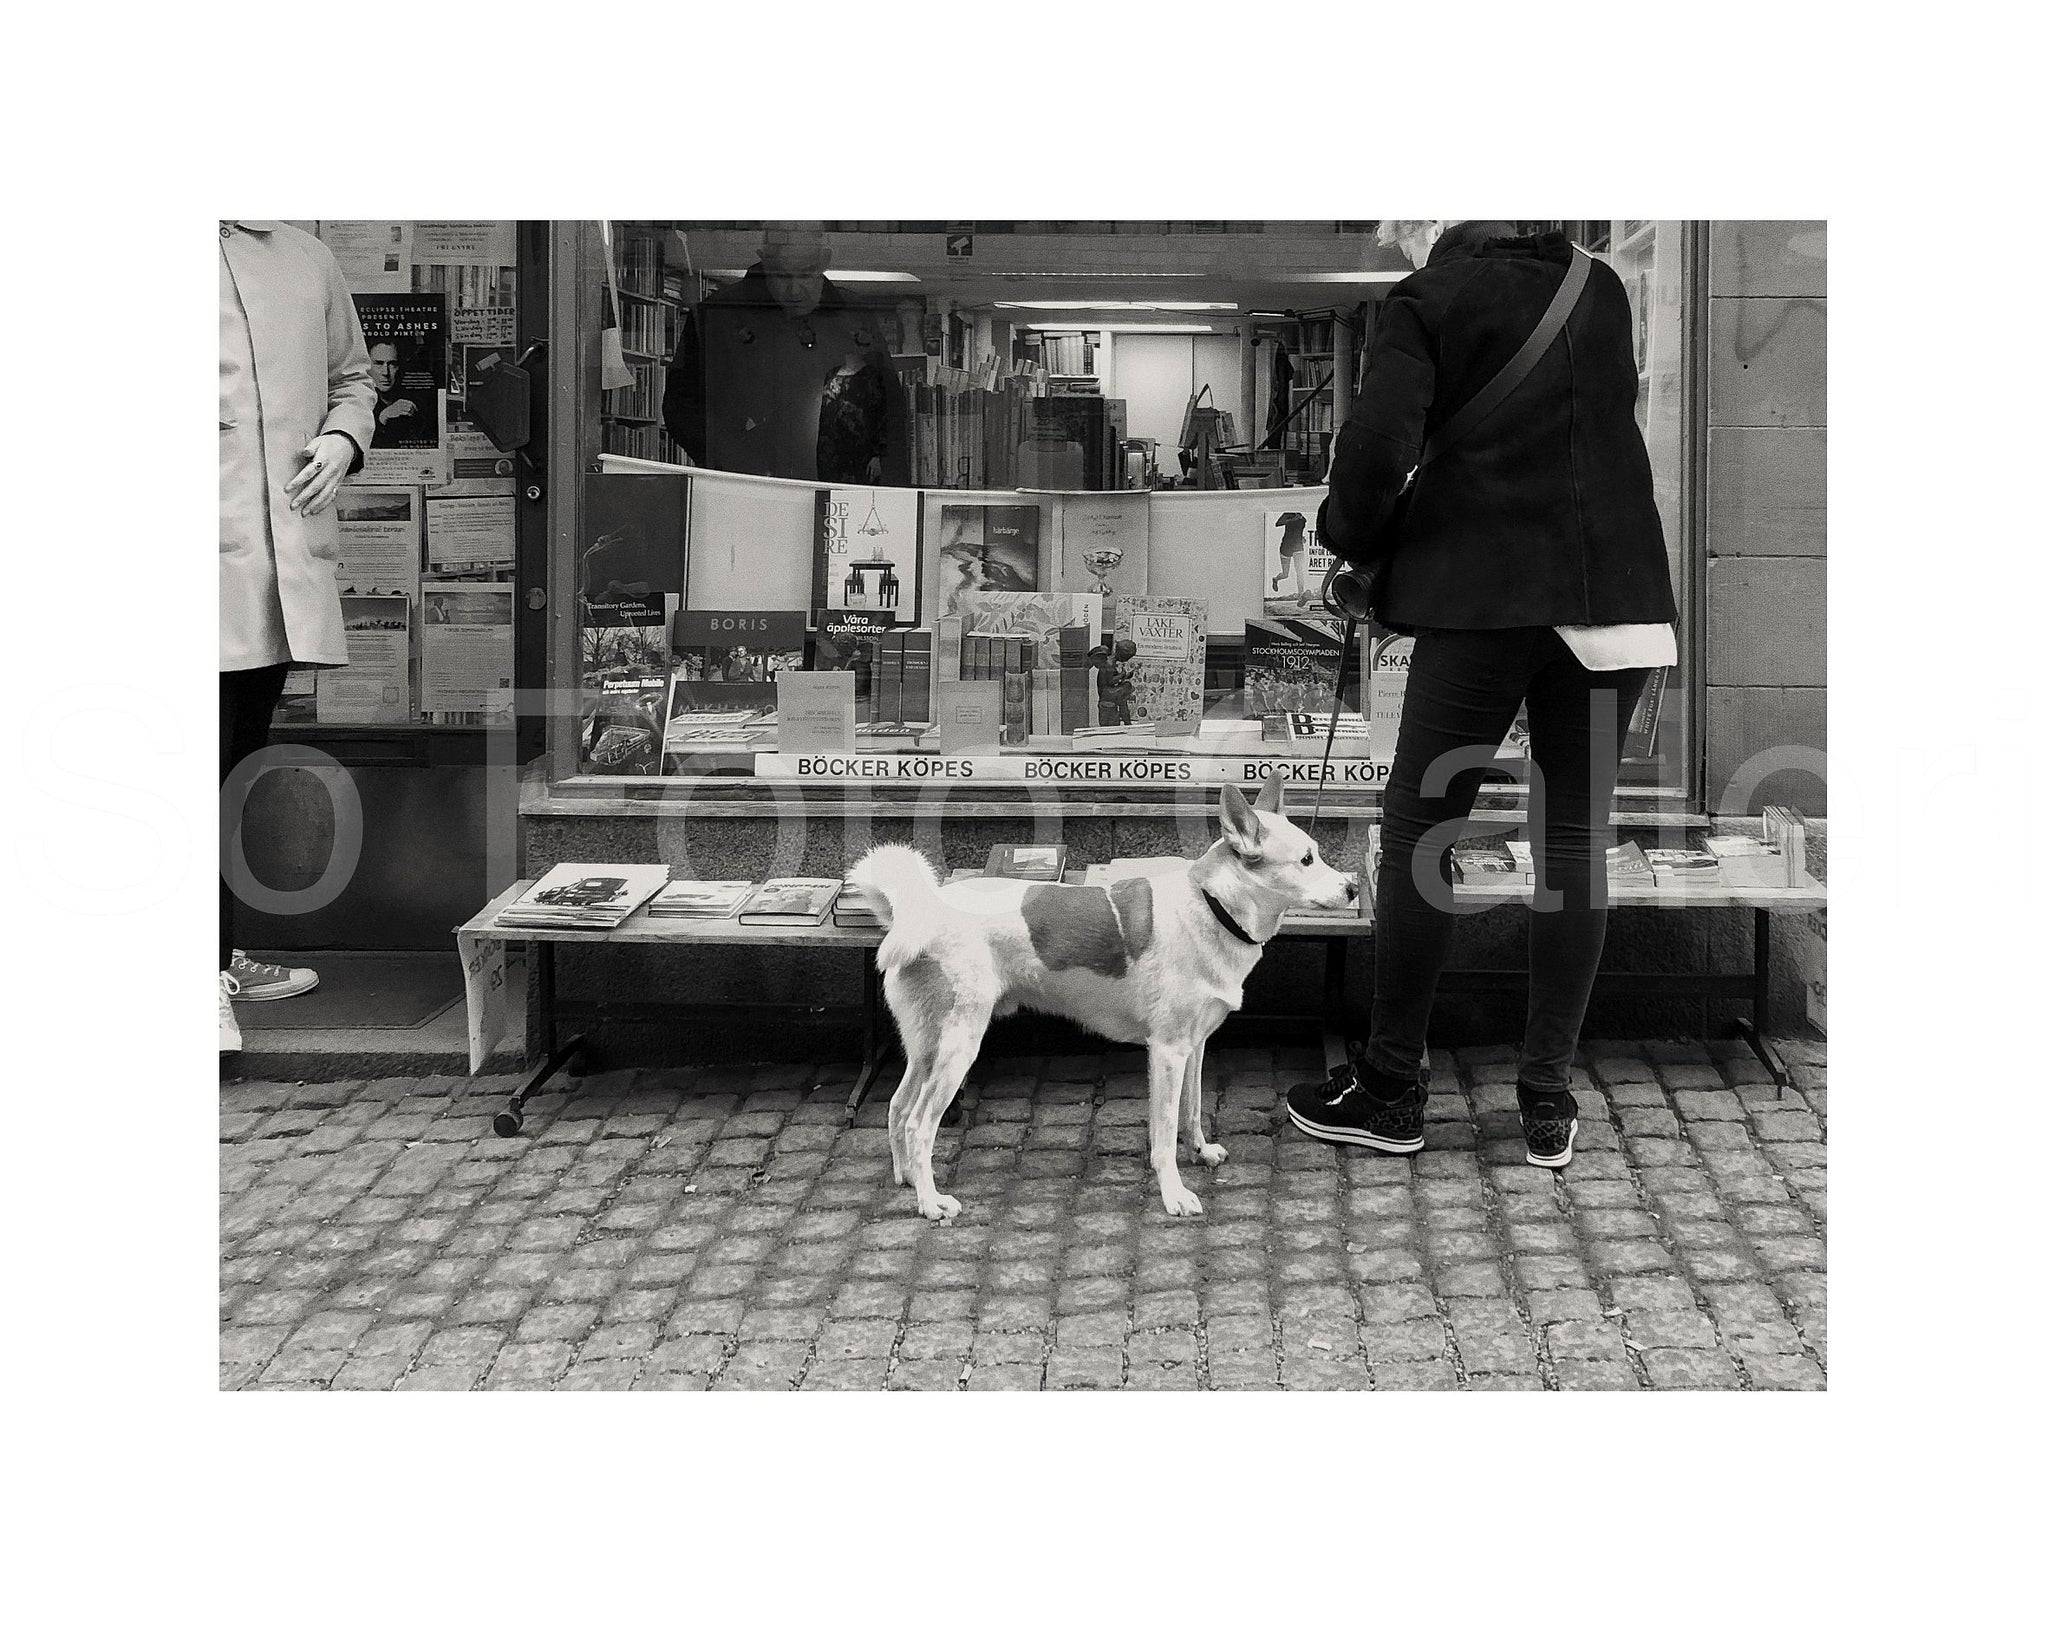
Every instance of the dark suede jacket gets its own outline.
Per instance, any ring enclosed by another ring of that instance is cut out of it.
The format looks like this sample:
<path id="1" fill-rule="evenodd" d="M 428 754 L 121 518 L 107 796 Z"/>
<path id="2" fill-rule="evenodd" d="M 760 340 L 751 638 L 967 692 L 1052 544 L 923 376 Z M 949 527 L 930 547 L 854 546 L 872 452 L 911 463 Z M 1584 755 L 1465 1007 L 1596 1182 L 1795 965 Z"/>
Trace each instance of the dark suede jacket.
<path id="1" fill-rule="evenodd" d="M 1511 238 L 1506 223 L 1461 223 L 1445 231 L 1423 267 L 1391 291 L 1381 312 L 1364 382 L 1338 439 L 1318 534 L 1323 545 L 1351 563 L 1368 563 L 1391 551 L 1378 604 L 1388 620 L 1405 626 L 1478 629 L 1541 625 L 1658 623 L 1676 619 L 1648 454 L 1634 416 L 1637 383 L 1629 302 L 1618 275 L 1598 261 L 1563 333 L 1523 383 L 1492 415 L 1422 471 L 1395 541 L 1387 540 L 1386 520 L 1426 438 L 1486 384 L 1531 334 L 1563 278 L 1571 253 L 1563 233 Z"/>

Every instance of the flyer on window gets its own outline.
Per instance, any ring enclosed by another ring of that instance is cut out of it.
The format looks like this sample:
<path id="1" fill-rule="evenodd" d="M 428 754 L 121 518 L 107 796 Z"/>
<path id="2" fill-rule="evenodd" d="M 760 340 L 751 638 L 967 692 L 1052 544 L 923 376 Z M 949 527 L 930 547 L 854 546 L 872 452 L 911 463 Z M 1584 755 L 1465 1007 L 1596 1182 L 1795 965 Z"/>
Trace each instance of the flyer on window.
<path id="1" fill-rule="evenodd" d="M 483 713 L 498 716 L 509 715 L 513 682 L 513 587 L 428 582 L 422 593 L 421 664 L 421 711 L 431 713 Z"/>
<path id="2" fill-rule="evenodd" d="M 387 220 L 321 220 L 316 234 L 332 255 L 350 292 L 402 294 L 410 290 L 412 261 L 410 222 Z"/>
<path id="3" fill-rule="evenodd" d="M 427 526 L 426 558 L 429 571 L 439 574 L 476 573 L 513 567 L 515 552 L 514 497 L 509 495 L 431 496 L 426 502 Z"/>
<path id="4" fill-rule="evenodd" d="M 407 722 L 411 715 L 409 680 L 410 640 L 410 600 L 401 596 L 344 596 L 341 601 L 348 663 L 340 668 L 321 668 L 315 679 L 317 717 L 322 724 L 370 724 Z"/>
<path id="5" fill-rule="evenodd" d="M 516 264 L 515 222 L 511 220 L 493 221 L 419 221 L 412 222 L 412 260 L 421 264 L 445 264 L 508 267 Z"/>
<path id="6" fill-rule="evenodd" d="M 340 490 L 335 503 L 341 538 L 335 583 L 345 593 L 387 593 L 416 597 L 419 591 L 423 510 L 421 489 L 409 487 L 373 488 L 349 484 Z"/>
<path id="7" fill-rule="evenodd" d="M 358 482 L 439 484 L 449 476 L 444 435 L 447 377 L 446 297 L 438 291 L 412 294 L 358 294 L 353 297 L 368 353 L 370 375 L 375 394 L 373 437 Z"/>

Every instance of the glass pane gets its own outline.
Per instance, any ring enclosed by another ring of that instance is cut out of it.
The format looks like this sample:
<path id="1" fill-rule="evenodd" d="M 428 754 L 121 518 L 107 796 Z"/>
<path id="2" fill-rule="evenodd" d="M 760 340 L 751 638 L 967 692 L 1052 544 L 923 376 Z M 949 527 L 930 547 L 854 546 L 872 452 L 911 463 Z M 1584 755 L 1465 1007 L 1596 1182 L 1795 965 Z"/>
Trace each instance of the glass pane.
<path id="1" fill-rule="evenodd" d="M 1295 785 L 1314 787 L 1332 703 L 1342 706 L 1327 781 L 1370 801 L 1391 755 L 1358 659 L 1342 669 L 1317 593 L 1327 561 L 1313 535 L 1331 445 L 1362 375 L 1381 302 L 1428 247 L 1398 224 L 1319 222 L 660 222 L 610 224 L 616 293 L 603 304 L 619 344 L 598 420 L 612 469 L 691 475 L 649 507 L 647 572 L 630 575 L 640 606 L 605 609 L 585 647 L 583 772 L 925 786 L 934 778 L 1127 790 L 1251 780 L 1277 762 Z M 1637 315 L 1640 403 L 1680 608 L 1687 610 L 1684 225 L 1678 222 L 1525 222 L 1520 232 L 1563 228 L 1621 272 Z M 849 755 L 822 759 L 791 744 L 780 679 L 836 669 L 855 675 Z M 1683 786 L 1687 755 L 1685 666 L 1677 667 L 1632 746 L 1623 779 L 1639 788 Z M 628 665 L 612 652 L 632 626 L 669 649 Z M 619 540 L 594 536 L 602 506 L 585 519 L 586 550 L 618 555 Z M 1141 614 L 1154 652 L 1124 652 Z M 1511 775 L 1527 750 L 1523 734 L 1502 749 Z M 759 645 L 731 635 L 762 621 Z M 610 570 L 584 592 L 601 600 Z"/>
<path id="2" fill-rule="evenodd" d="M 1678 601 L 1681 645 L 1691 631 L 1693 579 L 1687 553 L 1689 483 L 1685 354 L 1688 321 L 1684 222 L 1617 218 L 1611 222 L 1610 249 L 1605 255 L 1627 288 L 1634 318 L 1638 379 L 1636 414 L 1649 454 L 1674 594 Z M 1647 695 L 1624 751 L 1623 781 L 1630 785 L 1684 787 L 1689 755 L 1691 707 L 1690 668 L 1682 663 Z"/>

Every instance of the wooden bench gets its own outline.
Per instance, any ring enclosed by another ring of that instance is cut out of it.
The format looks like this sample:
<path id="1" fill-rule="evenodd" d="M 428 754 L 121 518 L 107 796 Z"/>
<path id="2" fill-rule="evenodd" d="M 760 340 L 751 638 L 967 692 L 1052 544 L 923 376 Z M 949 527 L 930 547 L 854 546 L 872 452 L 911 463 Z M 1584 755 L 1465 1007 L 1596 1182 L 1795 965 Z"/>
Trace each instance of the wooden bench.
<path id="1" fill-rule="evenodd" d="M 1748 973 L 1638 973 L 1601 970 L 1595 989 L 1610 995 L 1729 997 L 1749 1000 L 1751 1013 L 1733 1022 L 1768 1071 L 1781 1096 L 1790 1082 L 1789 1071 L 1767 1041 L 1770 1027 L 1770 917 L 1775 913 L 1825 910 L 1826 886 L 1805 872 L 1795 886 L 1783 883 L 1783 866 L 1774 858 L 1734 857 L 1724 859 L 1714 881 L 1669 886 L 1611 882 L 1608 901 L 1612 910 L 1650 909 L 1661 911 L 1725 908 L 1748 909 L 1753 915 L 1753 962 Z M 1483 992 L 1520 991 L 1527 983 L 1524 969 L 1446 971 L 1439 990 Z M 1533 902 L 1535 888 L 1529 884 L 1466 884 L 1456 887 L 1454 902 L 1476 908 Z"/>
<path id="2" fill-rule="evenodd" d="M 616 929 L 603 931 L 507 926 L 499 917 L 534 885 L 522 880 L 504 891 L 455 931 L 465 975 L 470 1073 L 476 1076 L 505 1035 L 506 1002 L 503 952 L 508 944 L 525 943 L 534 965 L 533 1004 L 538 1010 L 542 1049 L 493 1125 L 499 1136 L 514 1136 L 522 1129 L 524 1104 L 552 1077 L 581 1056 L 586 1042 L 582 1032 L 560 1039 L 555 988 L 555 947 L 561 943 L 650 944 L 679 949 L 739 946 L 770 946 L 872 950 L 883 938 L 881 930 L 841 928 L 829 922 L 817 927 L 746 926 L 731 918 L 702 921 L 636 912 Z M 1351 940 L 1371 935 L 1372 923 L 1368 915 L 1289 921 L 1278 937 L 1319 941 L 1325 950 L 1325 983 L 1321 1023 L 1326 1050 L 1342 1054 L 1341 1004 L 1346 950 Z M 857 1112 L 885 1064 L 894 1040 L 874 962 L 862 959 L 863 1060 L 846 1104 L 850 1116 Z"/>
<path id="3" fill-rule="evenodd" d="M 562 943 L 656 944 L 674 948 L 737 946 L 874 949 L 884 935 L 878 930 L 823 926 L 794 928 L 743 925 L 732 919 L 701 921 L 636 913 L 614 930 L 596 931 L 505 926 L 499 916 L 534 885 L 521 880 L 455 930 L 464 968 L 471 1075 L 476 1075 L 505 1034 L 504 947 L 523 942 L 534 955 L 533 1001 L 540 1013 L 541 1050 L 493 1126 L 501 1137 L 520 1132 L 525 1103 L 553 1076 L 582 1054 L 584 1034 L 558 1039 L 553 947 Z M 1770 915 L 1825 909 L 1826 887 L 1809 876 L 1793 887 L 1771 879 L 1776 862 L 1730 858 L 1713 883 L 1669 887 L 1622 885 L 1610 889 L 1611 908 L 1666 910 L 1740 908 L 1753 912 L 1754 961 L 1748 973 L 1602 973 L 1596 985 L 1611 994 L 1745 998 L 1752 1014 L 1735 1022 L 1783 1094 L 1790 1075 L 1769 1043 Z M 1346 1056 L 1343 991 L 1350 944 L 1374 932 L 1369 893 L 1364 916 L 1289 919 L 1278 938 L 1319 942 L 1324 951 L 1324 993 L 1320 1021 L 1326 1062 L 1335 1065 Z M 874 963 L 862 959 L 863 1057 L 846 1108 L 855 1115 L 879 1076 L 894 1043 Z M 1519 991 L 1527 982 L 1523 969 L 1447 971 L 1440 988 L 1455 992 Z M 1528 884 L 1460 885 L 1455 903 L 1476 908 L 1533 902 L 1534 888 Z"/>

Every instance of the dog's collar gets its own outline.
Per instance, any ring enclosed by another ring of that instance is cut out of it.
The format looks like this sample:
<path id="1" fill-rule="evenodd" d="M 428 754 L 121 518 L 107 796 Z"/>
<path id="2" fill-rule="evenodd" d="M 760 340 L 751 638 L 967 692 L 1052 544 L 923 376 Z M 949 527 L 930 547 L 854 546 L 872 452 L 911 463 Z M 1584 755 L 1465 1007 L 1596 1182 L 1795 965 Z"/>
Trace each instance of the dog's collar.
<path id="1" fill-rule="evenodd" d="M 1205 888 L 1200 890 L 1203 898 L 1212 912 L 1228 932 L 1247 945 L 1260 946 L 1264 942 L 1251 937 L 1216 897 Z"/>

